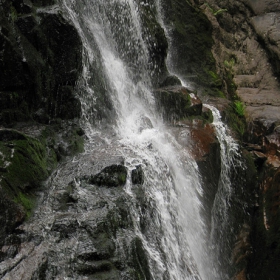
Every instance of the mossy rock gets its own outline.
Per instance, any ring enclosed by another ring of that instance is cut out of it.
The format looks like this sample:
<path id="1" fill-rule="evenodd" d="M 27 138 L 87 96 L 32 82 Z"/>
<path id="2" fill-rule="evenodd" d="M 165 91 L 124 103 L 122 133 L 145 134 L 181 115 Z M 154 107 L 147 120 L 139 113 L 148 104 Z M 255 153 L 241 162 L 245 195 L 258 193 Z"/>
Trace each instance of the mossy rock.
<path id="1" fill-rule="evenodd" d="M 47 147 L 46 141 L 42 138 L 41 142 L 34 138 L 28 136 L 15 130 L 10 130 L 6 129 L 4 130 L 0 130 L 0 180 L 3 190 L 7 195 L 11 199 L 15 202 L 21 204 L 25 210 L 27 215 L 30 215 L 30 212 L 34 204 L 34 198 L 32 194 L 33 189 L 41 186 L 42 181 L 46 180 L 50 173 L 57 166 L 57 158 L 54 151 Z"/>
<path id="2" fill-rule="evenodd" d="M 181 0 L 176 1 L 164 0 L 162 2 L 164 16 L 166 24 L 169 28 L 169 33 L 171 40 L 171 46 L 170 46 L 172 58 L 173 68 L 183 77 L 189 81 L 194 82 L 202 86 L 209 86 L 213 87 L 221 85 L 221 81 L 218 78 L 216 72 L 215 60 L 211 51 L 213 45 L 212 32 L 212 25 L 204 14 L 203 11 L 191 4 L 191 1 Z"/>
<path id="3" fill-rule="evenodd" d="M 21 223 L 26 218 L 30 216 L 35 204 L 35 196 L 31 194 L 33 189 L 40 186 L 41 182 L 47 178 L 50 170 L 48 169 L 49 165 L 47 153 L 45 146 L 39 141 L 14 130 L 1 129 L 0 132 L 0 190 L 1 194 L 0 207 L 0 225 L 2 229 L 0 232 L 0 239 L 11 232 L 15 226 Z"/>
<path id="4" fill-rule="evenodd" d="M 4 245 L 5 243 L 5 238 L 13 231 L 16 226 L 23 222 L 26 217 L 26 212 L 27 212 L 22 205 L 13 200 L 9 194 L 8 194 L 1 181 L 0 182 L 0 245 Z"/>
<path id="5" fill-rule="evenodd" d="M 47 165 L 46 148 L 37 140 L 20 133 L 14 130 L 0 130 L 0 146 L 1 156 L 0 163 L 1 177 L 12 190 L 16 192 L 18 189 L 25 190 L 31 187 L 35 187 L 48 176 Z"/>
<path id="6" fill-rule="evenodd" d="M 225 120 L 232 130 L 240 140 L 244 140 L 246 137 L 246 133 L 247 125 L 245 116 L 239 115 L 241 114 L 236 111 L 236 106 L 234 102 L 231 103 L 231 106 L 228 107 L 225 113 L 226 113 L 226 115 Z"/>
<path id="7" fill-rule="evenodd" d="M 113 165 L 105 167 L 100 173 L 99 173 L 91 177 L 90 182 L 91 184 L 95 184 L 99 186 L 115 187 L 122 186 L 126 183 L 127 174 L 127 170 L 125 166 L 121 165 Z"/>
<path id="8" fill-rule="evenodd" d="M 15 198 L 14 197 L 14 202 L 19 205 L 21 205 L 24 209 L 25 213 L 25 217 L 28 219 L 31 215 L 32 211 L 33 210 L 36 203 L 35 201 L 35 197 L 30 194 L 26 194 L 22 192 L 19 192 Z"/>
<path id="9" fill-rule="evenodd" d="M 136 184 L 143 185 L 144 181 L 144 173 L 141 165 L 137 165 L 139 166 L 136 166 L 136 168 L 132 170 L 131 175 L 132 184 Z"/>
<path id="10" fill-rule="evenodd" d="M 177 86 L 175 87 L 171 87 L 159 89 L 154 91 L 154 94 L 158 111 L 162 114 L 163 119 L 171 122 L 190 117 L 198 116 L 202 116 L 202 102 L 197 98 L 192 98 L 189 91 L 183 87 Z"/>

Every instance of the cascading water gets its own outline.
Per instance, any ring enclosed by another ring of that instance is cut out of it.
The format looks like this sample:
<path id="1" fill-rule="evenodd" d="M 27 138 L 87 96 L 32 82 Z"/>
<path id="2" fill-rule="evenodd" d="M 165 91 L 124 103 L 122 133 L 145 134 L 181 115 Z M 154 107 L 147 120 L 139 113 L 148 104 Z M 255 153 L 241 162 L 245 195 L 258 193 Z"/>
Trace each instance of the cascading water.
<path id="1" fill-rule="evenodd" d="M 230 135 L 227 126 L 222 122 L 220 112 L 213 106 L 205 104 L 204 106 L 211 110 L 214 118 L 213 123 L 216 129 L 216 134 L 220 144 L 221 154 L 221 169 L 219 182 L 217 191 L 213 205 L 211 216 L 211 229 L 209 246 L 213 251 L 212 255 L 214 256 L 213 261 L 217 264 L 212 275 L 219 279 L 230 279 L 228 271 L 231 261 L 232 249 L 229 245 L 232 243 L 231 238 L 235 235 L 231 234 L 233 230 L 229 215 L 231 208 L 233 192 L 231 179 L 238 168 L 243 168 L 238 145 Z M 220 267 L 221 269 L 215 270 Z"/>
<path id="2" fill-rule="evenodd" d="M 136 1 L 104 1 L 84 2 L 84 8 L 77 10 L 70 1 L 63 1 L 75 25 L 80 31 L 84 25 L 90 33 L 91 38 L 85 37 L 84 41 L 93 40 L 98 45 L 105 71 L 111 90 L 111 95 L 117 114 L 116 127 L 117 141 L 124 146 L 123 151 L 127 167 L 131 169 L 140 164 L 146 167 L 144 171 L 147 183 L 145 185 L 145 194 L 152 202 L 156 215 L 155 220 L 150 222 L 154 228 L 147 237 L 141 233 L 136 205 L 130 210 L 134 213 L 135 229 L 138 235 L 142 240 L 149 255 L 151 271 L 154 279 L 195 279 L 199 279 L 199 274 L 203 275 L 203 268 L 204 264 L 201 260 L 204 249 L 203 225 L 200 218 L 200 202 L 198 197 L 201 190 L 197 168 L 195 163 L 191 158 L 165 129 L 161 119 L 154 114 L 155 109 L 153 97 L 150 90 L 151 82 L 146 72 L 149 61 L 147 47 L 145 41 L 142 37 L 141 22 L 137 11 L 139 7 Z M 138 55 L 128 62 L 123 59 L 128 53 L 133 53 L 133 49 Z M 133 75 L 134 70 L 129 67 L 129 63 L 138 66 L 138 81 Z M 122 35 L 126 35 L 121 47 L 117 46 Z M 126 187 L 129 194 L 135 199 L 128 183 Z M 81 36 L 85 36 L 85 32 L 81 31 Z M 162 237 L 157 235 L 162 231 Z M 130 156 L 132 150 L 134 157 Z M 78 12 L 74 15 L 73 10 Z M 145 4 L 140 2 L 140 6 Z M 93 50 L 89 50 L 90 55 Z"/>
<path id="3" fill-rule="evenodd" d="M 218 276 L 219 272 L 209 273 L 213 268 L 210 260 L 208 260 L 205 238 L 204 226 L 200 216 L 201 208 L 200 197 L 202 193 L 197 166 L 193 160 L 167 131 L 159 117 L 155 114 L 154 101 L 150 89 L 152 83 L 148 74 L 149 55 L 147 44 L 143 35 L 139 11 L 146 3 L 132 0 L 124 1 L 85 1 L 81 4 L 75 4 L 70 1 L 65 0 L 64 4 L 78 30 L 86 43 L 85 54 L 85 62 L 93 63 L 91 57 L 94 52 L 90 44 L 94 42 L 97 46 L 108 82 L 110 95 L 117 113 L 116 126 L 116 141 L 125 147 L 121 152 L 125 158 L 125 164 L 131 170 L 140 164 L 145 167 L 146 182 L 145 186 L 145 194 L 152 202 L 152 206 L 156 212 L 154 223 L 154 229 L 149 229 L 157 236 L 157 231 L 162 232 L 160 244 L 151 234 L 147 235 L 141 233 L 139 221 L 139 212 L 135 204 L 131 210 L 134 216 L 134 222 L 135 230 L 143 242 L 146 250 L 149 254 L 150 268 L 154 279 L 196 279 L 213 279 Z M 227 172 L 230 164 L 229 159 L 232 155 L 227 153 L 225 143 L 227 135 L 218 128 L 218 137 L 221 144 L 223 167 L 221 177 L 221 181 L 224 187 L 220 188 L 220 192 L 227 192 L 221 202 L 224 203 L 229 192 L 230 185 Z M 136 200 L 128 181 L 126 187 L 127 193 L 131 195 L 132 201 Z M 220 208 L 215 205 L 215 211 L 227 211 L 226 206 Z M 94 95 L 93 90 L 87 85 L 87 92 Z M 231 149 L 236 152 L 237 148 L 231 140 L 232 145 Z M 90 65 L 85 64 L 85 73 L 90 69 Z M 156 8 L 160 9 L 160 3 L 156 2 Z M 92 134 L 88 132 L 88 137 L 92 139 Z M 217 195 L 218 201 L 223 195 Z M 221 219 L 226 223 L 226 216 Z M 89 113 L 85 107 L 84 112 Z M 210 109 L 216 114 L 216 110 Z"/>
<path id="4" fill-rule="evenodd" d="M 33 244 L 26 242 L 26 247 L 17 258 L 23 260 L 18 267 L 16 258 L 12 264 L 6 263 L 0 266 L 1 271 L 10 265 L 15 268 L 2 279 L 21 279 L 19 275 L 24 275 L 22 279 L 41 279 L 41 274 L 45 272 L 45 279 L 119 279 L 208 280 L 227 279 L 213 255 L 217 253 L 212 247 L 219 247 L 215 239 L 218 231 L 217 223 L 226 222 L 227 198 L 231 195 L 228 171 L 231 164 L 230 159 L 237 153 L 237 145 L 227 135 L 219 119 L 215 118 L 214 124 L 217 128 L 217 136 L 221 144 L 222 168 L 219 190 L 214 204 L 213 213 L 212 230 L 210 244 L 202 215 L 203 206 L 201 202 L 204 195 L 197 164 L 189 154 L 186 147 L 180 145 L 156 112 L 155 100 L 151 91 L 153 82 L 151 77 L 159 66 L 153 65 L 147 42 L 151 43 L 149 34 L 143 28 L 140 12 L 148 5 L 145 1 L 129 0 L 85 0 L 81 1 L 61 0 L 61 6 L 64 12 L 77 29 L 83 42 L 83 73 L 77 86 L 77 92 L 83 108 L 81 122 L 87 136 L 85 153 L 62 164 L 48 181 L 49 191 L 42 198 L 42 202 L 34 214 L 33 218 L 23 227 L 32 236 Z M 105 167 L 122 163 L 129 170 L 125 185 L 122 189 L 104 188 L 88 183 L 93 181 L 91 174 L 96 174 Z M 136 186 L 132 175 L 140 167 L 144 174 L 144 182 Z M 26 271 L 25 267 L 34 263 L 35 256 L 39 269 Z M 119 231 L 114 228 L 116 219 L 122 227 Z M 217 110 L 208 106 L 217 117 Z M 154 9 L 159 8 L 159 1 Z"/>

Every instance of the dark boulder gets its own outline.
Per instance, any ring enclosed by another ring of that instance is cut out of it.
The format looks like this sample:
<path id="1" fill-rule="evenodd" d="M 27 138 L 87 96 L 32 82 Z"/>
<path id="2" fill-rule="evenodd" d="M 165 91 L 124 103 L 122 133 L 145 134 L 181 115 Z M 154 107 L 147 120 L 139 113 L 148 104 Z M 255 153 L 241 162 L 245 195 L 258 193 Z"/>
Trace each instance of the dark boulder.
<path id="1" fill-rule="evenodd" d="M 127 170 L 125 166 L 121 165 L 112 165 L 107 167 L 106 167 L 99 173 L 91 177 L 92 178 L 88 181 L 92 184 L 95 184 L 99 186 L 103 186 L 114 187 L 122 186 L 125 184 L 127 176 Z"/>
<path id="2" fill-rule="evenodd" d="M 132 183 L 134 184 L 138 184 L 143 185 L 144 181 L 144 173 L 141 165 L 137 165 L 139 166 L 136 166 L 136 168 L 132 170 L 131 175 Z"/>
<path id="3" fill-rule="evenodd" d="M 180 120 L 181 119 L 193 116 L 201 116 L 202 112 L 202 103 L 197 97 L 193 95 L 184 87 L 177 86 L 173 87 L 161 88 L 154 91 L 157 108 L 162 115 L 163 119 L 171 122 Z"/>
<path id="4" fill-rule="evenodd" d="M 176 86 L 180 86 L 182 85 L 180 79 L 176 76 L 172 75 L 167 77 L 166 78 L 160 85 L 160 87 Z"/>

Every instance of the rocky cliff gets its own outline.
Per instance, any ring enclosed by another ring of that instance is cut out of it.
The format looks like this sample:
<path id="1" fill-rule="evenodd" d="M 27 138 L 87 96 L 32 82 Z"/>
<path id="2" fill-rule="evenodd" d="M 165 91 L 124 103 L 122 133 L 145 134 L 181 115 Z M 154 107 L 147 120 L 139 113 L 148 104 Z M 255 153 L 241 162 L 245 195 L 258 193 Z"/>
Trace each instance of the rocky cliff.
<path id="1" fill-rule="evenodd" d="M 250 228 L 250 233 L 243 245 L 248 248 L 243 250 L 243 255 L 237 262 L 244 262 L 244 257 L 246 260 L 241 272 L 237 275 L 236 279 L 277 279 L 279 272 L 277 264 L 279 257 L 279 224 L 278 219 L 279 213 L 278 200 L 279 184 L 279 141 L 280 137 L 279 130 L 280 113 L 279 106 L 280 95 L 279 78 L 279 38 L 280 32 L 278 19 L 280 6 L 278 1 L 253 1 L 249 0 L 233 1 L 225 1 L 212 0 L 208 1 L 195 1 L 194 5 L 199 7 L 207 16 L 213 27 L 213 41 L 212 52 L 216 60 L 217 72 L 223 81 L 223 89 L 228 99 L 233 101 L 236 115 L 233 119 L 229 114 L 227 119 L 234 129 L 234 126 L 241 137 L 243 146 L 253 157 L 257 172 L 255 179 L 255 188 L 248 191 L 255 202 L 255 206 L 251 209 L 252 221 Z M 236 125 L 236 120 L 241 118 L 246 121 Z"/>
<path id="2" fill-rule="evenodd" d="M 1 215 L 0 219 L 1 229 L 1 245 L 5 244 L 7 236 L 25 219 L 29 216 L 35 204 L 34 192 L 49 175 L 62 157 L 82 150 L 82 132 L 75 120 L 80 114 L 80 104 L 74 93 L 74 88 L 81 71 L 82 44 L 77 32 L 60 14 L 54 1 L 8 1 L 2 0 L 0 4 L 0 76 L 0 150 L 0 169 Z M 1 258 L 6 255 L 2 251 Z"/>

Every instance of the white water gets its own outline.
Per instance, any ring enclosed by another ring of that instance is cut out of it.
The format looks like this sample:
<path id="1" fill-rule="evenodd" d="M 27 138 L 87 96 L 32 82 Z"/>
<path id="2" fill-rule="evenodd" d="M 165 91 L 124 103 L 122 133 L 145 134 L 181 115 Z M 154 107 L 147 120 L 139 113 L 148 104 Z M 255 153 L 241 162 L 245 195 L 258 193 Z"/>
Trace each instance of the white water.
<path id="1" fill-rule="evenodd" d="M 233 188 L 230 179 L 235 172 L 236 174 L 236 169 L 239 168 L 244 169 L 240 153 L 239 146 L 233 138 L 231 137 L 230 132 L 227 127 L 223 122 L 219 111 L 213 106 L 205 104 L 204 106 L 211 110 L 214 118 L 213 123 L 216 130 L 216 135 L 220 143 L 221 155 L 221 169 L 219 183 L 212 210 L 211 217 L 211 231 L 209 241 L 209 246 L 213 252 L 213 261 L 218 263 L 218 267 L 221 266 L 230 265 L 231 261 L 230 256 L 232 249 L 229 247 L 231 242 L 230 239 L 232 238 L 231 231 L 235 231 L 231 226 L 232 223 L 228 214 L 232 212 Z M 218 270 L 213 273 L 217 275 L 222 279 L 230 279 L 230 276 L 224 271 L 222 272 Z M 223 250 L 219 249 L 221 243 L 224 247 Z M 222 261 L 220 261 L 221 253 L 223 257 Z M 242 188 L 241 184 L 239 187 Z"/>
<path id="2" fill-rule="evenodd" d="M 218 192 L 215 199 L 214 204 L 213 211 L 217 211 L 211 216 L 215 217 L 219 216 L 219 226 L 222 230 L 228 223 L 228 219 L 227 214 L 230 206 L 229 202 L 232 192 L 231 184 L 230 179 L 230 174 L 233 168 L 237 167 L 237 164 L 241 164 L 240 159 L 239 150 L 239 146 L 235 141 L 230 135 L 227 126 L 222 122 L 220 114 L 218 110 L 214 107 L 206 104 L 205 107 L 209 108 L 212 112 L 214 120 L 213 123 L 216 129 L 216 134 L 220 144 L 221 154 L 221 171 Z M 216 221 L 213 217 L 212 224 L 212 229 L 217 228 Z"/>
<path id="3" fill-rule="evenodd" d="M 219 273 L 214 271 L 212 259 L 208 254 L 206 237 L 201 211 L 202 207 L 200 198 L 203 194 L 197 166 L 195 162 L 184 148 L 179 145 L 163 124 L 161 118 L 155 114 L 154 100 L 151 91 L 151 82 L 147 76 L 148 52 L 141 28 L 137 5 L 134 0 L 85 0 L 78 4 L 71 0 L 63 0 L 63 6 L 79 32 L 84 44 L 84 67 L 83 76 L 80 82 L 81 99 L 83 107 L 83 122 L 88 138 L 87 152 L 91 153 L 91 147 L 95 145 L 95 136 L 99 135 L 109 143 L 116 140 L 122 148 L 118 151 L 124 156 L 126 166 L 131 170 L 141 163 L 145 176 L 144 191 L 151 208 L 151 220 L 147 221 L 150 227 L 150 232 L 142 233 L 140 224 L 141 212 L 137 206 L 137 199 L 131 188 L 130 178 L 126 185 L 126 192 L 131 196 L 132 204 L 130 211 L 134 218 L 134 231 L 141 239 L 149 258 L 149 264 L 153 279 L 169 279 L 180 280 L 193 279 L 214 280 Z M 92 126 L 90 121 L 93 116 L 95 103 L 95 93 L 90 84 L 90 64 L 95 63 L 100 53 L 101 61 L 108 84 L 108 89 L 117 117 L 113 130 L 114 140 L 103 131 Z M 224 168 L 221 175 L 224 181 L 221 195 L 230 195 L 230 182 L 226 182 L 227 178 L 227 169 L 230 163 L 230 153 L 226 152 L 228 139 L 218 119 L 215 119 L 219 138 L 223 155 L 229 156 L 222 158 Z M 130 64 L 124 59 L 134 48 L 139 55 Z M 116 37 L 125 36 L 125 46 L 120 49 Z M 135 66 L 138 67 L 139 77 L 134 78 Z M 113 12 L 116 7 L 120 8 L 120 14 Z M 216 203 L 226 203 L 218 198 Z M 217 114 L 214 108 L 210 109 Z M 221 209 L 226 210 L 226 205 Z M 234 144 L 231 148 L 235 150 Z"/>

